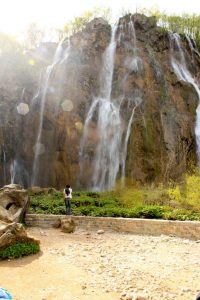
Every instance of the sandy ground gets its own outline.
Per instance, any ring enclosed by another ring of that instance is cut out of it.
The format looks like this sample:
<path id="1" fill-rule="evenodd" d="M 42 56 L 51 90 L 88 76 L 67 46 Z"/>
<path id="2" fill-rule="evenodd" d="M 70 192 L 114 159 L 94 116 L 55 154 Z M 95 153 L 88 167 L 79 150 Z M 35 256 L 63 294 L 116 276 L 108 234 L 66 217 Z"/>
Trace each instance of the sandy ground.
<path id="1" fill-rule="evenodd" d="M 192 300 L 200 289 L 200 241 L 192 241 L 166 236 L 154 237 L 115 233 L 107 233 L 101 234 L 78 231 L 73 234 L 66 234 L 57 229 L 48 229 L 28 228 L 30 234 L 41 240 L 41 253 L 15 260 L 0 261 L 0 286 L 5 287 L 13 296 L 14 300 L 68 300 L 85 299 L 96 300 L 135 299 L 140 295 L 139 299 L 178 299 Z"/>

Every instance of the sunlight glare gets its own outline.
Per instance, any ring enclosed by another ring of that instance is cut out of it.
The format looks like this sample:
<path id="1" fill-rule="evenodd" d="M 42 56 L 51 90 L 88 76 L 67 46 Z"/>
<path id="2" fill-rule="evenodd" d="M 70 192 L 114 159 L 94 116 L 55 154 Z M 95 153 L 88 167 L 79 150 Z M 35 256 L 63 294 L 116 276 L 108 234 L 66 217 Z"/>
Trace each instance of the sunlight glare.
<path id="1" fill-rule="evenodd" d="M 28 104 L 21 102 L 17 107 L 17 112 L 21 115 L 25 115 L 29 112 L 29 108 Z"/>

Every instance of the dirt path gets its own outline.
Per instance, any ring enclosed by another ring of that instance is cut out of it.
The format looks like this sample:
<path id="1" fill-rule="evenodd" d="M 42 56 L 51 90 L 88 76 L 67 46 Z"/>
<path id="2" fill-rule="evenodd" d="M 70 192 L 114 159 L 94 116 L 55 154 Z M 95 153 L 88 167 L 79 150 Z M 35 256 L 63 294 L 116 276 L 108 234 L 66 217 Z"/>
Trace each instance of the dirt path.
<path id="1" fill-rule="evenodd" d="M 73 234 L 64 234 L 60 230 L 52 229 L 45 230 L 37 228 L 29 228 L 29 233 L 41 240 L 41 247 L 42 253 L 16 260 L 4 261 L 0 261 L 0 286 L 5 287 L 13 296 L 15 300 L 27 300 L 31 299 L 38 300 L 87 300 L 99 300 L 120 299 L 121 294 L 127 295 L 123 299 L 130 298 L 134 295 L 141 295 L 146 296 L 142 299 L 174 299 L 183 300 L 195 299 L 195 296 L 200 289 L 200 243 L 167 236 L 154 237 L 131 235 L 115 233 L 106 233 L 99 235 L 95 233 L 77 232 Z"/>

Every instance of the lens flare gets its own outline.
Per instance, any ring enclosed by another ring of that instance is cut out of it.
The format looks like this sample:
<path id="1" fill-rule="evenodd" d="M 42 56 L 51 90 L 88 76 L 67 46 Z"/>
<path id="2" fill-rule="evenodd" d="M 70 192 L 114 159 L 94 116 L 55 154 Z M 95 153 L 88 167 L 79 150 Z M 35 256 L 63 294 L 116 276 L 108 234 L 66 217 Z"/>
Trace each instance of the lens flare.
<path id="1" fill-rule="evenodd" d="M 29 65 L 34 66 L 35 64 L 36 63 L 34 59 L 30 59 L 28 62 Z"/>
<path id="2" fill-rule="evenodd" d="M 64 111 L 68 111 L 69 112 L 73 110 L 73 104 L 71 100 L 64 100 L 61 105 L 61 106 L 63 110 Z"/>
<path id="3" fill-rule="evenodd" d="M 17 107 L 17 112 L 21 115 L 25 115 L 29 112 L 29 108 L 28 104 L 21 102 Z"/>

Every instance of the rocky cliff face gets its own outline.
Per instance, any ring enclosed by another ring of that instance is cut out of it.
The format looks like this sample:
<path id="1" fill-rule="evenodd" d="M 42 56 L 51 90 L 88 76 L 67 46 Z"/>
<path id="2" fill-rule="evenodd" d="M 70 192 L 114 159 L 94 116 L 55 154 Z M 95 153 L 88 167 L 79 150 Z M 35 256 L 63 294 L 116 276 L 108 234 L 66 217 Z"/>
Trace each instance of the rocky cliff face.
<path id="1" fill-rule="evenodd" d="M 157 27 L 153 18 L 145 18 L 140 15 L 135 15 L 133 18 L 135 26 L 138 54 L 142 62 L 142 66 L 141 71 L 136 74 L 133 72 L 129 74 L 127 81 L 123 88 L 127 98 L 134 94 L 137 89 L 143 101 L 136 111 L 135 118 L 133 123 L 128 147 L 127 164 L 127 176 L 144 182 L 148 181 L 161 180 L 176 179 L 193 164 L 196 164 L 196 150 L 194 132 L 196 113 L 195 113 L 198 102 L 198 96 L 193 86 L 182 81 L 177 78 L 171 65 L 171 54 L 169 34 L 161 28 Z M 127 57 L 127 47 L 119 46 L 117 50 L 114 83 L 118 84 L 123 76 L 124 68 L 122 65 L 123 58 Z M 189 66 L 194 75 L 198 77 L 199 67 L 199 57 L 192 57 L 190 48 L 186 40 L 183 38 L 184 47 L 188 58 Z M 120 92 L 114 90 L 116 94 Z M 126 21 L 122 18 L 121 22 Z"/>
<path id="2" fill-rule="evenodd" d="M 87 144 L 84 151 L 84 160 L 81 156 L 81 145 L 83 141 L 85 123 L 92 104 L 102 93 L 102 73 L 106 74 L 109 70 L 101 71 L 105 58 L 104 54 L 110 42 L 112 31 L 110 25 L 101 19 L 95 19 L 87 25 L 85 29 L 70 38 L 70 44 L 64 41 L 59 53 L 59 59 L 54 59 L 54 63 L 45 75 L 44 70 L 38 94 L 28 78 L 25 95 L 21 102 L 29 104 L 29 111 L 19 114 L 19 99 L 13 91 L 11 98 L 9 91 L 14 88 L 11 82 L 7 82 L 0 94 L 1 106 L 0 116 L 1 120 L 0 136 L 1 162 L 0 168 L 2 173 L 0 180 L 2 185 L 12 180 L 26 186 L 33 185 L 63 187 L 68 181 L 76 188 L 89 188 L 92 184 L 96 155 L 98 144 L 101 140 L 99 131 L 98 110 L 94 111 L 90 121 L 87 139 Z M 120 137 L 123 143 L 127 138 L 127 151 L 125 157 L 126 162 L 124 170 L 127 178 L 138 180 L 142 182 L 165 181 L 169 179 L 177 179 L 180 175 L 197 162 L 195 134 L 196 109 L 198 104 L 198 96 L 194 86 L 178 78 L 171 64 L 171 51 L 169 34 L 164 30 L 156 26 L 155 19 L 139 15 L 129 15 L 120 19 L 115 34 L 115 46 L 113 70 L 110 100 L 114 107 L 119 107 L 120 125 L 122 129 Z M 197 52 L 193 51 L 186 37 L 181 37 L 181 42 L 187 62 L 187 66 L 193 77 L 198 79 L 200 74 L 200 60 Z M 123 163 L 120 159 L 116 179 L 122 176 Z M 125 153 L 123 146 L 118 155 Z M 130 122 L 133 108 L 134 112 L 132 122 Z M 130 135 L 126 135 L 130 126 Z M 114 138 L 111 131 L 110 139 Z M 102 171 L 105 167 L 102 162 Z"/>

